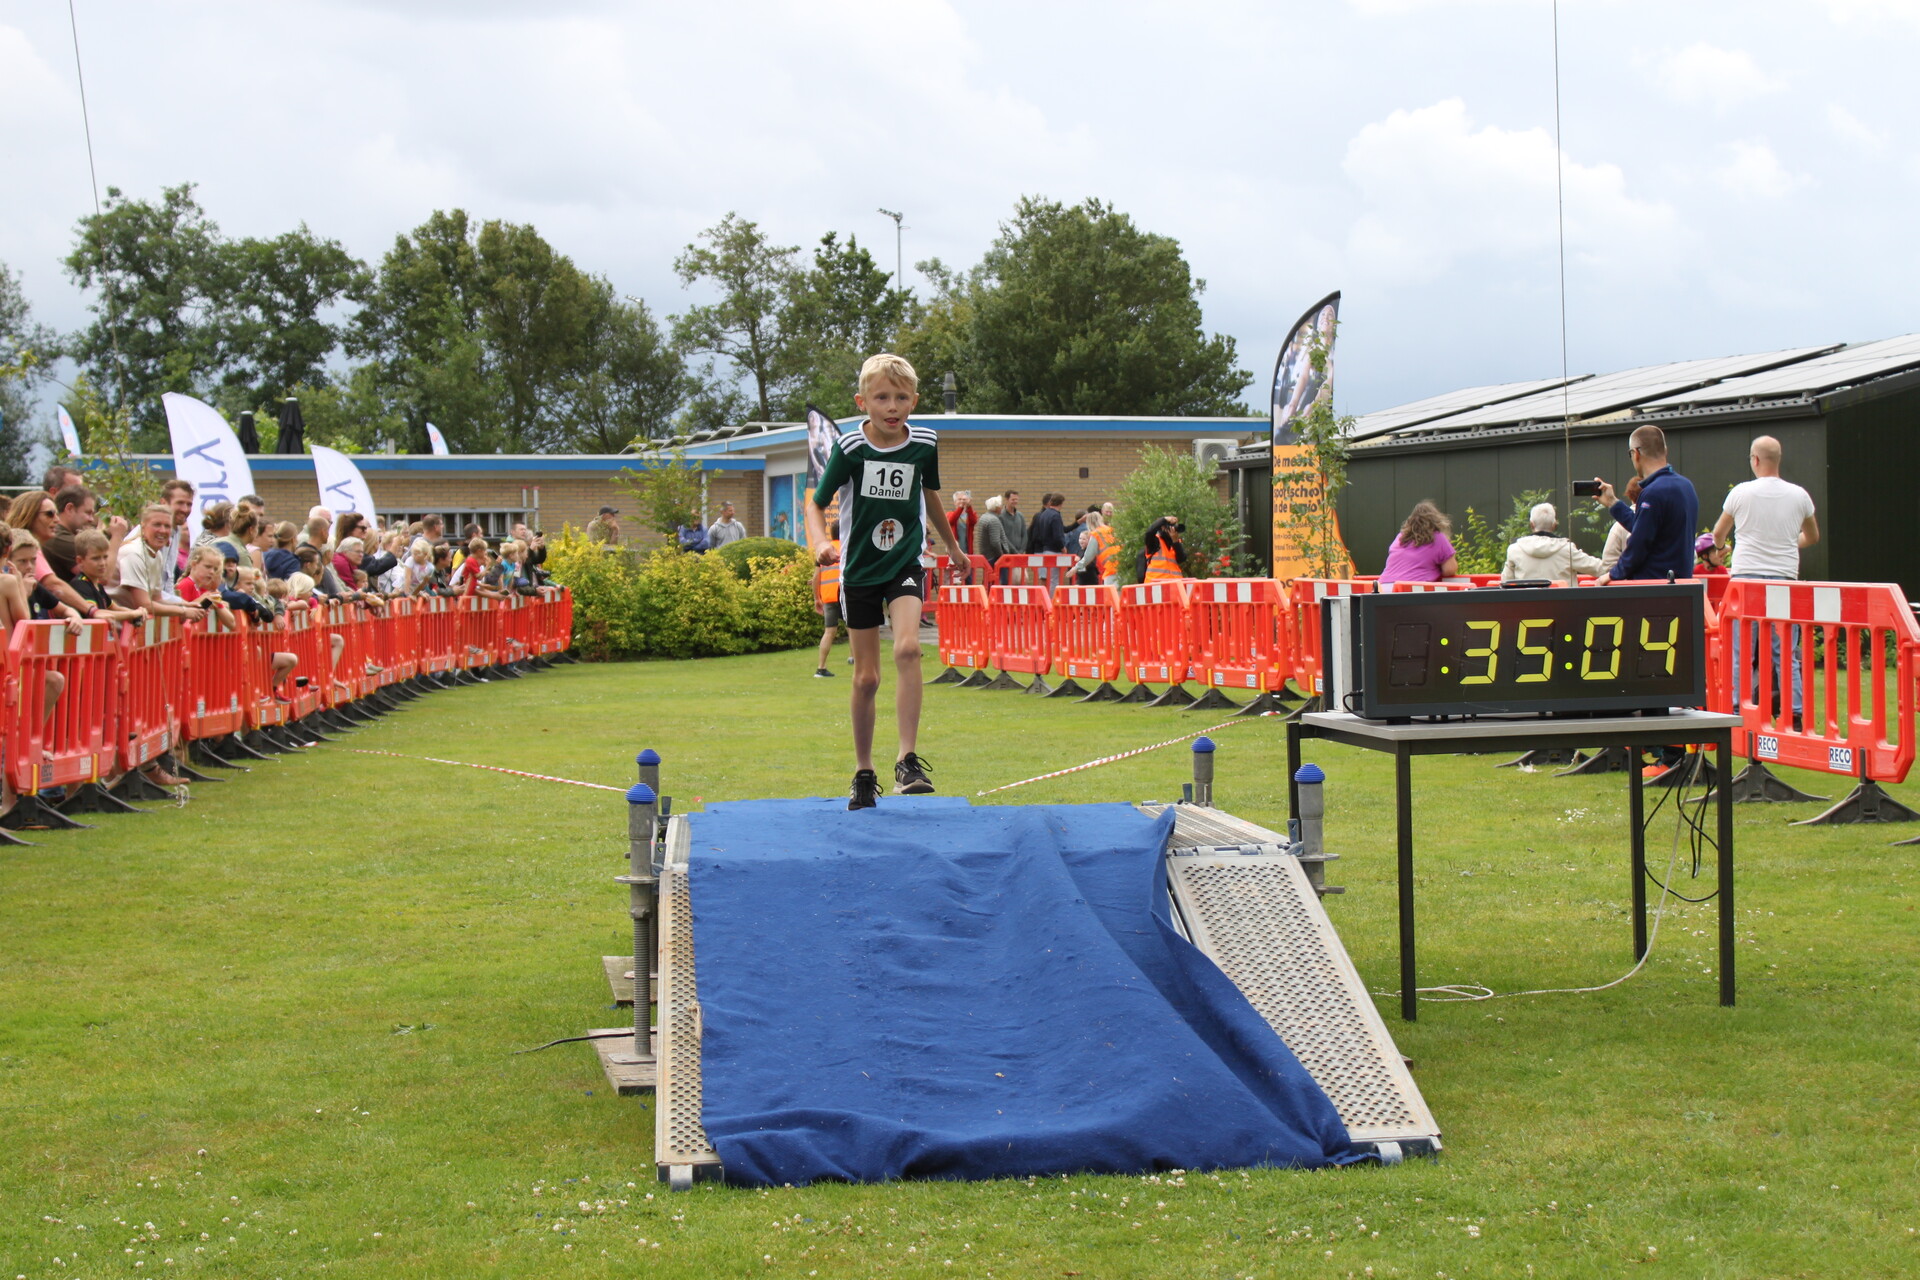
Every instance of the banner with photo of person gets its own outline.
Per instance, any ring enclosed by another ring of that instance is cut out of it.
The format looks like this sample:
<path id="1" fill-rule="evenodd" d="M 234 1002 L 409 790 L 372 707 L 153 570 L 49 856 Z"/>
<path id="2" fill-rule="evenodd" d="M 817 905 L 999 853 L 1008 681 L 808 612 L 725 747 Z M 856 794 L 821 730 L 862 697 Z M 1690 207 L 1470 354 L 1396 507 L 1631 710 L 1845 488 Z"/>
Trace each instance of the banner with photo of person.
<path id="1" fill-rule="evenodd" d="M 807 436 L 808 442 L 806 492 L 811 495 L 817 487 L 834 445 L 842 433 L 840 426 L 820 409 L 810 403 L 806 407 Z M 843 486 L 825 509 L 826 524 L 836 539 L 839 535 L 841 504 L 849 486 Z M 804 522 L 795 511 L 796 541 L 806 542 Z"/>
<path id="2" fill-rule="evenodd" d="M 1337 290 L 1308 309 L 1292 327 L 1276 362 L 1271 391 L 1272 425 L 1271 445 L 1273 492 L 1271 577 L 1281 581 L 1321 574 L 1332 559 L 1332 577 L 1350 577 L 1353 564 L 1339 531 L 1337 517 L 1327 506 L 1325 486 L 1310 448 L 1299 440 L 1298 429 L 1318 404 L 1331 405 L 1334 343 L 1341 295 Z M 1323 354 L 1317 369 L 1314 360 L 1316 345 Z"/>

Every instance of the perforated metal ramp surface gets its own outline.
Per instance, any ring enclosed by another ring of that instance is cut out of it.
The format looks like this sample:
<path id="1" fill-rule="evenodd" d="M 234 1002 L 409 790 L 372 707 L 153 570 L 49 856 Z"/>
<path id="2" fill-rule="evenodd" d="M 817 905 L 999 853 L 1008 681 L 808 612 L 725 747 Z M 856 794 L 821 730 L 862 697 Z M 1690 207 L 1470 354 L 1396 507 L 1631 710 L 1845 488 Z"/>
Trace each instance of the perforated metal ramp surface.
<path id="1" fill-rule="evenodd" d="M 1189 937 L 1225 971 L 1328 1095 L 1356 1142 L 1395 1142 L 1413 1150 L 1439 1149 L 1439 1130 L 1298 861 L 1284 854 L 1206 853 L 1203 849 L 1285 843 L 1276 833 L 1217 810 L 1178 805 L 1168 863 L 1171 898 Z M 655 1151 L 661 1177 L 679 1187 L 719 1173 L 721 1165 L 701 1123 L 701 1030 L 687 870 L 691 836 L 684 815 L 671 818 L 660 892 L 659 1032 Z M 1143 812 L 1158 814 L 1164 806 L 1142 805 Z"/>
<path id="2" fill-rule="evenodd" d="M 1177 805 L 1168 866 L 1170 894 L 1192 941 L 1225 971 L 1328 1095 L 1356 1142 L 1395 1142 L 1418 1149 L 1439 1147 L 1439 1129 L 1298 860 L 1283 853 L 1203 852 L 1227 846 L 1285 845 L 1279 834 L 1220 811 Z M 1157 814 L 1164 806 L 1141 806 Z"/>

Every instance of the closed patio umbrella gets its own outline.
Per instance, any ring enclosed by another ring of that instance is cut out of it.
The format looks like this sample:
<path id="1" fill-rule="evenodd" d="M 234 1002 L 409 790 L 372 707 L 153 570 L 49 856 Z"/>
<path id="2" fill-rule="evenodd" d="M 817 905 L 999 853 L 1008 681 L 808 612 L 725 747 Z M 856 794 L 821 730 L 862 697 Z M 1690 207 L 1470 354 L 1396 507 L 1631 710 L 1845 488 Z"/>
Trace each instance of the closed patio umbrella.
<path id="1" fill-rule="evenodd" d="M 305 452 L 304 422 L 297 397 L 287 397 L 283 402 L 278 413 L 279 435 L 276 445 L 276 452 L 282 454 L 301 454 Z"/>

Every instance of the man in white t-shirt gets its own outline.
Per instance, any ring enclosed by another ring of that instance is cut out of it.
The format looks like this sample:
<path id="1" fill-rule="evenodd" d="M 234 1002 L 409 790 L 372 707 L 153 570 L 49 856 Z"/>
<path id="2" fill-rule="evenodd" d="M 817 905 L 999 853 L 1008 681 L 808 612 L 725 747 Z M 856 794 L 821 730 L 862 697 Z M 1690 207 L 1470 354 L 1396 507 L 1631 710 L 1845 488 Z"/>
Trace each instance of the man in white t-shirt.
<path id="1" fill-rule="evenodd" d="M 1733 536 L 1732 577 L 1791 581 L 1799 577 L 1800 550 L 1818 543 L 1820 536 L 1813 500 L 1804 488 L 1779 477 L 1782 452 L 1778 439 L 1763 435 L 1752 441 L 1749 461 L 1755 479 L 1735 485 L 1729 492 L 1712 534 L 1716 547 L 1725 548 L 1730 530 Z M 1795 628 L 1792 658 L 1792 707 L 1795 729 L 1800 727 L 1803 703 L 1799 633 Z M 1771 644 L 1774 678 L 1773 713 L 1778 714 L 1780 644 L 1776 630 Z M 1751 636 L 1743 646 L 1749 655 L 1745 667 L 1757 682 L 1757 647 Z"/>

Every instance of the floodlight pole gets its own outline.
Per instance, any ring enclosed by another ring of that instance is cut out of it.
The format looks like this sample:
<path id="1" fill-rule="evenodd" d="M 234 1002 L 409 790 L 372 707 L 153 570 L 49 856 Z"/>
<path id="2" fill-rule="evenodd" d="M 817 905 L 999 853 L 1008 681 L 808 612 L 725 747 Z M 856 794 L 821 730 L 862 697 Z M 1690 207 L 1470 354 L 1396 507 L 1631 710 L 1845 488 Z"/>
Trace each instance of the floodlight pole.
<path id="1" fill-rule="evenodd" d="M 893 219 L 896 225 L 896 290 L 904 292 L 903 273 L 903 258 L 902 249 L 903 213 L 880 208 L 878 212 Z"/>

